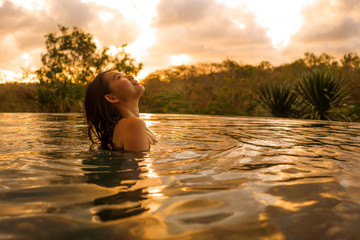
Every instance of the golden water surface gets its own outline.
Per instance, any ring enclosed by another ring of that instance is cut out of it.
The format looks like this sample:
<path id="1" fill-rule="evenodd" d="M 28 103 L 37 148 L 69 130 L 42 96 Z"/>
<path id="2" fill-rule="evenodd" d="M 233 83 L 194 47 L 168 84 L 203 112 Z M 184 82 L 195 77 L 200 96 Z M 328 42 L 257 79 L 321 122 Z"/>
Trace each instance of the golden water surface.
<path id="1" fill-rule="evenodd" d="M 147 125 L 157 136 L 160 142 L 147 153 L 124 153 L 99 150 L 97 146 L 91 146 L 86 135 L 86 127 L 82 114 L 0 113 L 0 239 L 214 239 L 358 239 L 360 233 L 360 123 L 354 123 L 267 118 L 166 114 L 141 114 Z"/>

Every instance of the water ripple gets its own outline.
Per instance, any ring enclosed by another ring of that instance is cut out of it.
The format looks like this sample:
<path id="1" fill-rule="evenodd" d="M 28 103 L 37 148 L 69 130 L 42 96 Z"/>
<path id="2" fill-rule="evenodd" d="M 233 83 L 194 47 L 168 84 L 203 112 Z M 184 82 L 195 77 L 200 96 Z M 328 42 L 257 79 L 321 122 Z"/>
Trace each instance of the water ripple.
<path id="1" fill-rule="evenodd" d="M 352 123 L 272 118 L 234 117 L 165 114 L 153 114 L 143 115 L 149 128 L 161 139 L 148 153 L 126 153 L 103 151 L 89 144 L 86 134 L 86 127 L 82 114 L 66 114 L 0 113 L 0 238 L 19 239 L 77 238 L 150 239 L 220 239 L 227 235 L 231 239 L 247 238 L 252 239 L 356 239 L 359 234 L 358 225 L 360 221 L 360 123 Z"/>

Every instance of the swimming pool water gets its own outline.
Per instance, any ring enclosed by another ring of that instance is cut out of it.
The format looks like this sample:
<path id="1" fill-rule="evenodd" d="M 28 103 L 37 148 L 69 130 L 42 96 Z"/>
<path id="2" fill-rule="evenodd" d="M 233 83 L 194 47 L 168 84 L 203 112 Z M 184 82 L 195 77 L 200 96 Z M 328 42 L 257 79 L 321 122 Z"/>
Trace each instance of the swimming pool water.
<path id="1" fill-rule="evenodd" d="M 354 123 L 290 119 L 168 114 L 141 114 L 148 127 L 159 137 L 159 143 L 146 153 L 127 153 L 104 151 L 90 145 L 86 135 L 86 127 L 82 114 L 0 113 L 0 239 L 223 239 L 358 239 L 360 234 L 360 123 Z"/>

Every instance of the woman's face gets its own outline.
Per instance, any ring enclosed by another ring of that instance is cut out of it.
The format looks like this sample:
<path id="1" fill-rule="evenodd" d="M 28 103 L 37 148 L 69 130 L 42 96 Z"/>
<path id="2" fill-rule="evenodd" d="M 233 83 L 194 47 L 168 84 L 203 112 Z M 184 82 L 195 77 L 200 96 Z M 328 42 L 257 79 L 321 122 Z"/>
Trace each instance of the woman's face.
<path id="1" fill-rule="evenodd" d="M 115 71 L 111 71 L 106 73 L 105 72 L 104 79 L 108 82 L 111 93 L 109 94 L 115 97 L 119 100 L 122 101 L 126 101 L 130 100 L 139 99 L 143 93 L 145 89 L 138 81 L 134 79 L 134 77 L 130 75 L 126 75 L 120 72 Z"/>

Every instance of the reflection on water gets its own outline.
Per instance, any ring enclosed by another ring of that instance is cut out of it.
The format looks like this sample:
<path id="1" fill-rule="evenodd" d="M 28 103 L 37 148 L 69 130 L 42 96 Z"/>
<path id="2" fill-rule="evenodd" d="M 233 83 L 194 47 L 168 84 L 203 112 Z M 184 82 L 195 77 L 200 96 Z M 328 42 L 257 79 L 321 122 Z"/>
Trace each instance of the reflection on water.
<path id="1" fill-rule="evenodd" d="M 143 115 L 147 124 L 161 141 L 148 152 L 140 153 L 127 153 L 103 151 L 89 144 L 86 134 L 86 126 L 81 114 L 64 114 L 0 113 L 0 239 L 11 239 L 157 239 L 345 239 L 357 239 L 360 233 L 358 229 L 360 221 L 360 123 L 352 123 L 266 118 L 149 114 Z"/>
<path id="2" fill-rule="evenodd" d="M 94 214 L 93 221 L 105 221 L 129 217 L 146 211 L 146 208 L 142 207 L 140 203 L 142 200 L 146 199 L 143 189 L 130 190 L 137 180 L 141 179 L 140 176 L 141 172 L 136 157 L 132 154 L 113 154 L 110 152 L 102 152 L 98 153 L 95 153 L 91 159 L 85 159 L 82 163 L 87 166 L 82 168 L 87 183 L 92 184 L 96 184 L 103 187 L 111 188 L 119 190 L 115 194 L 95 199 L 93 203 L 94 207 L 90 210 Z M 143 154 L 141 152 L 137 158 L 141 158 Z"/>

